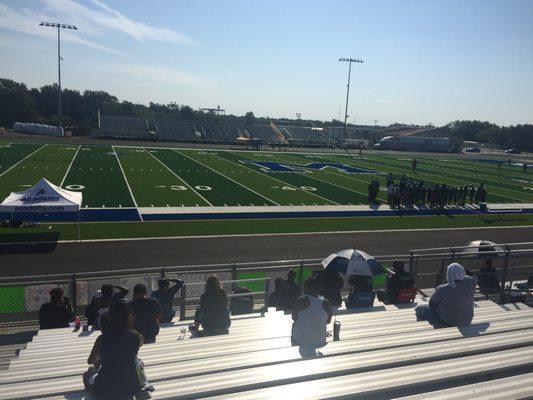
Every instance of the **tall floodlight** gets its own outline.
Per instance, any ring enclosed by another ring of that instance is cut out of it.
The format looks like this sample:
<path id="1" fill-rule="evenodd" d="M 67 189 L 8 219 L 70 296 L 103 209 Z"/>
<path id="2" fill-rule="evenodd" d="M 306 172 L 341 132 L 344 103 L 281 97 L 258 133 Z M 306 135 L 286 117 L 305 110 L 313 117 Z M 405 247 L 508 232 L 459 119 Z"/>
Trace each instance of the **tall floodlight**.
<path id="1" fill-rule="evenodd" d="M 359 59 L 347 58 L 340 58 L 339 61 L 342 62 L 348 62 L 349 64 L 348 78 L 347 85 L 347 91 L 346 100 L 345 111 L 344 122 L 343 135 L 343 139 L 346 139 L 347 120 L 348 116 L 349 91 L 350 87 L 351 68 L 351 64 L 354 63 L 363 63 L 363 60 Z"/>
<path id="2" fill-rule="evenodd" d="M 58 107 L 59 127 L 63 127 L 62 108 L 62 97 L 61 76 L 61 56 L 60 37 L 60 33 L 61 29 L 66 29 L 75 30 L 79 29 L 76 26 L 72 25 L 59 23 L 41 22 L 40 26 L 48 27 L 57 28 L 58 48 L 58 87 L 59 91 L 58 98 Z"/>

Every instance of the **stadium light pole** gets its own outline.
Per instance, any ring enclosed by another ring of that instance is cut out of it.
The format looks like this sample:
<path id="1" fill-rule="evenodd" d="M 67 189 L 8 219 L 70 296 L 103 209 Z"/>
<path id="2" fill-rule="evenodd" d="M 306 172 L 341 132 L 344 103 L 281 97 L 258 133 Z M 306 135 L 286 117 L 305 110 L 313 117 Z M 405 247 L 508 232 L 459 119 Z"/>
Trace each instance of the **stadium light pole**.
<path id="1" fill-rule="evenodd" d="M 346 139 L 347 120 L 348 116 L 349 91 L 350 87 L 351 68 L 351 64 L 354 63 L 363 63 L 364 61 L 360 59 L 348 58 L 339 58 L 340 63 L 341 62 L 348 62 L 349 66 L 348 74 L 347 89 L 346 101 L 345 110 L 344 122 L 343 135 L 343 139 Z"/>
<path id="2" fill-rule="evenodd" d="M 60 35 L 61 29 L 78 30 L 78 28 L 74 25 L 65 24 L 59 23 L 41 22 L 40 26 L 48 27 L 57 28 L 57 35 L 58 41 L 57 45 L 58 49 L 58 86 L 59 90 L 58 103 L 58 109 L 59 127 L 63 127 L 62 108 L 62 98 L 61 75 L 61 50 L 60 41 L 61 37 Z"/>

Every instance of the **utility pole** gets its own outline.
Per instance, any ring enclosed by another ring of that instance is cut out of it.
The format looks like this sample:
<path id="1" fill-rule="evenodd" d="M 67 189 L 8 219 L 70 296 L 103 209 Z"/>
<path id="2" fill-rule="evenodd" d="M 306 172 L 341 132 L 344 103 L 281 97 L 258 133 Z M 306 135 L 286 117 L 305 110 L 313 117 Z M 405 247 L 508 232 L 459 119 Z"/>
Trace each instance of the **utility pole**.
<path id="1" fill-rule="evenodd" d="M 63 29 L 78 30 L 78 28 L 74 25 L 65 24 L 59 23 L 41 22 L 40 25 L 41 26 L 57 28 L 57 38 L 58 44 L 57 42 L 58 52 L 58 87 L 59 91 L 58 96 L 58 109 L 59 127 L 63 127 L 62 104 L 62 97 L 61 74 L 61 45 L 60 47 L 61 38 L 60 33 L 62 28 Z"/>
<path id="2" fill-rule="evenodd" d="M 347 87 L 346 102 L 345 111 L 344 122 L 343 135 L 343 139 L 347 138 L 346 137 L 347 120 L 348 116 L 349 93 L 350 86 L 351 70 L 351 66 L 352 62 L 357 63 L 363 63 L 364 61 L 360 59 L 346 58 L 340 58 L 339 61 L 342 62 L 348 62 L 349 64 L 348 76 Z"/>

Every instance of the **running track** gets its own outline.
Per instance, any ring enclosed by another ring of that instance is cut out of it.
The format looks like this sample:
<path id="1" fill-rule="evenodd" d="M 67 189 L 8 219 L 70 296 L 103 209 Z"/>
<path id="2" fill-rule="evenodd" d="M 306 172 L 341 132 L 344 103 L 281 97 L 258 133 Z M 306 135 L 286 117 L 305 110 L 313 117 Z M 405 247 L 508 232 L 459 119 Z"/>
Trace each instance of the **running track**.
<path id="1" fill-rule="evenodd" d="M 45 274 L 120 269 L 202 264 L 230 264 L 236 262 L 246 262 L 276 260 L 293 260 L 303 258 L 322 258 L 336 250 L 355 247 L 374 255 L 395 255 L 406 254 L 412 249 L 464 245 L 471 240 L 482 239 L 490 240 L 501 243 L 533 241 L 533 227 L 521 228 L 485 228 L 444 230 L 331 233 L 254 236 L 239 236 L 196 238 L 89 242 L 79 243 L 60 243 L 53 245 L 36 245 L 0 246 L 0 276 Z"/>

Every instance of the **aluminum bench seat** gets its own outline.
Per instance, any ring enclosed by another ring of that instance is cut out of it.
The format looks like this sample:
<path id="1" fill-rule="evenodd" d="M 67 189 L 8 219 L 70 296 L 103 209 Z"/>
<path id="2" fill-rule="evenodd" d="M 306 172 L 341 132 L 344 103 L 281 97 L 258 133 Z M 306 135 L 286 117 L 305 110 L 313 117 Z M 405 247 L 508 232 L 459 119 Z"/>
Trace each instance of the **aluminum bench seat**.
<path id="1" fill-rule="evenodd" d="M 159 350 L 162 346 L 169 355 L 174 347 L 183 358 L 192 358 L 203 355 L 207 348 L 215 354 L 222 354 L 248 350 L 255 351 L 290 346 L 290 324 L 284 328 L 275 326 L 273 330 L 260 329 L 256 330 L 253 336 L 242 336 L 230 331 L 229 335 L 180 340 L 173 336 L 169 342 L 160 341 L 141 347 L 140 355 L 148 364 L 152 355 L 159 356 Z M 92 342 L 80 346 L 75 343 L 64 344 L 61 350 L 57 349 L 57 344 L 49 346 L 46 350 L 31 348 L 26 349 L 17 359 L 12 361 L 12 370 L 25 366 L 32 368 L 39 366 L 43 368 L 53 367 L 57 362 L 72 364 L 84 364 L 92 346 Z M 423 329 L 432 330 L 433 328 L 427 323 L 417 323 L 412 313 L 402 319 L 375 321 L 371 324 L 358 323 L 354 325 L 344 324 L 341 333 L 342 340 L 388 334 L 389 331 L 397 333 L 413 332 Z M 489 308 L 476 310 L 475 322 L 484 317 L 486 321 L 491 318 L 495 320 L 515 317 L 515 312 L 521 310 L 509 311 Z M 533 310 L 528 307 L 523 313 L 532 313 Z M 391 326 L 387 332 L 383 330 L 383 326 Z"/>
<path id="2" fill-rule="evenodd" d="M 300 361 L 297 369 L 289 364 L 284 368 L 280 365 L 233 373 L 224 373 L 187 379 L 168 380 L 155 384 L 156 391 L 152 395 L 152 399 L 218 399 L 247 400 L 280 399 L 302 400 L 332 398 L 389 398 L 404 392 L 426 392 L 439 385 L 467 378 L 487 377 L 499 373 L 533 368 L 533 346 L 461 357 L 457 346 L 453 345 L 449 348 L 427 349 L 428 360 L 440 353 L 444 356 L 453 356 L 455 350 L 457 357 L 443 360 L 425 362 L 423 349 L 407 348 L 396 351 L 365 353 L 352 356 L 343 360 L 336 359 L 317 359 Z M 38 398 L 71 400 L 94 399 L 93 397 L 82 392 L 56 395 L 51 392 L 51 396 Z M 415 364 L 409 365 L 409 360 Z"/>
<path id="3" fill-rule="evenodd" d="M 428 399 L 435 400 L 498 400 L 502 399 L 509 400 L 514 400 L 530 398 L 533 396 L 533 373 L 525 373 L 527 374 L 515 375 L 510 377 L 486 381 L 473 384 L 450 388 L 438 391 L 434 391 L 422 394 L 402 397 L 395 400 L 424 400 Z"/>
<path id="4" fill-rule="evenodd" d="M 507 329 L 519 329 L 513 326 L 517 321 L 500 327 L 494 322 L 494 332 L 480 336 L 475 336 L 479 329 L 474 325 L 461 333 L 455 328 L 426 331 L 425 336 L 421 334 L 409 336 L 380 337 L 362 342 L 343 341 L 331 343 L 323 349 L 325 357 L 315 361 L 319 363 L 319 369 L 325 368 L 328 364 L 337 369 L 344 365 L 359 365 L 366 359 L 374 359 L 382 353 L 388 356 L 412 355 L 415 349 L 425 349 L 427 357 L 437 357 L 443 349 L 455 348 L 461 354 L 467 354 L 467 342 L 472 342 L 470 349 L 480 349 L 484 351 L 492 351 L 505 347 L 510 348 L 521 345 L 533 344 L 531 333 L 533 322 L 533 314 L 529 312 L 519 312 L 528 323 L 529 330 L 504 331 Z M 226 369 L 225 375 L 254 376 L 264 376 L 270 371 L 290 365 L 296 371 L 302 371 L 302 362 L 297 348 L 284 348 L 272 352 L 252 353 L 241 355 L 219 357 L 219 362 L 215 359 L 201 359 L 196 362 L 186 361 L 182 363 L 164 364 L 157 364 L 147 367 L 147 374 L 150 380 L 164 384 L 167 379 L 177 379 L 183 382 L 186 375 L 197 375 L 190 378 L 197 383 L 191 382 L 189 386 L 198 386 L 198 379 L 209 380 L 213 375 L 218 382 L 231 382 L 231 379 L 220 378 L 220 370 Z M 59 391 L 82 390 L 80 375 L 86 367 L 80 364 L 78 374 L 61 378 L 54 378 L 35 381 L 38 377 L 31 368 L 25 375 L 18 376 L 19 381 L 11 384 L 2 381 L 3 390 L 9 391 L 8 397 L 1 398 L 23 398 L 27 396 L 45 395 L 59 386 L 63 388 Z M 422 354 L 416 354 L 414 359 L 418 362 L 422 360 Z M 258 362 L 262 364 L 275 364 L 263 367 L 254 367 Z M 347 364 L 342 364 L 341 359 L 348 359 Z M 33 379 L 33 385 L 28 385 L 28 379 Z M 457 346 L 457 340 L 462 340 L 461 346 Z M 380 359 L 381 367 L 386 363 Z M 386 346 L 387 350 L 379 350 Z"/>

